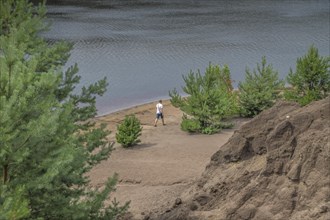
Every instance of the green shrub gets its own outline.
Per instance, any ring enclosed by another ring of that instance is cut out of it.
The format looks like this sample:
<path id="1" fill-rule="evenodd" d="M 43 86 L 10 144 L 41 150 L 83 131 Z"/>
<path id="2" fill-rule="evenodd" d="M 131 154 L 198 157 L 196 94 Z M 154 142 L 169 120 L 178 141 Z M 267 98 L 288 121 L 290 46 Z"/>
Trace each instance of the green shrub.
<path id="1" fill-rule="evenodd" d="M 318 49 L 311 45 L 306 55 L 302 57 L 297 59 L 296 66 L 296 71 L 294 72 L 290 68 L 290 72 L 287 77 L 287 82 L 293 87 L 289 90 L 285 91 L 284 95 L 286 99 L 296 101 L 302 105 L 305 105 L 309 103 L 314 100 L 319 100 L 324 98 L 328 96 L 330 89 L 330 57 L 323 57 L 318 54 Z"/>
<path id="2" fill-rule="evenodd" d="M 192 133 L 199 132 L 200 130 L 200 126 L 198 121 L 194 119 L 189 119 L 188 120 L 187 115 L 184 114 L 182 118 L 181 127 L 182 130 L 185 131 Z"/>
<path id="3" fill-rule="evenodd" d="M 210 125 L 206 126 L 207 127 L 202 128 L 197 120 L 193 118 L 188 118 L 188 117 L 185 113 L 182 118 L 181 127 L 182 130 L 191 133 L 195 133 L 212 134 L 217 133 L 222 129 L 228 129 L 233 127 L 234 125 L 233 123 L 221 122 L 215 122 Z"/>
<path id="4" fill-rule="evenodd" d="M 117 126 L 116 140 L 119 143 L 124 147 L 130 147 L 139 143 L 140 141 L 139 136 L 141 135 L 142 127 L 140 121 L 133 115 L 129 115 L 131 116 L 125 116 L 125 118 L 123 122 Z"/>
<path id="5" fill-rule="evenodd" d="M 212 126 L 214 125 L 207 127 L 206 127 L 201 130 L 201 133 L 206 134 L 210 134 L 208 135 L 214 134 L 220 131 L 220 130 L 221 129 L 216 126 Z"/>
<path id="6" fill-rule="evenodd" d="M 245 117 L 252 117 L 258 114 L 262 111 L 272 106 L 275 102 L 279 95 L 279 93 L 284 87 L 284 81 L 278 79 L 278 72 L 273 69 L 272 65 L 266 65 L 266 58 L 262 57 L 261 65 L 257 64 L 257 69 L 255 69 L 251 72 L 248 68 L 246 68 L 245 81 L 238 84 L 239 92 L 240 114 Z"/>
<path id="7" fill-rule="evenodd" d="M 235 93 L 233 93 L 232 81 L 230 75 L 230 71 L 227 65 L 222 68 L 217 65 L 209 64 L 203 76 L 199 71 L 195 73 L 191 71 L 187 76 L 183 76 L 186 85 L 183 87 L 183 91 L 189 96 L 182 98 L 175 89 L 169 92 L 171 98 L 171 102 L 173 106 L 180 108 L 183 112 L 191 117 L 191 119 L 184 119 L 181 125 L 182 129 L 191 132 L 199 132 L 206 131 L 208 134 L 210 129 L 215 131 L 216 125 L 224 118 L 232 115 L 237 112 L 237 99 Z M 205 128 L 211 128 L 206 130 Z"/>

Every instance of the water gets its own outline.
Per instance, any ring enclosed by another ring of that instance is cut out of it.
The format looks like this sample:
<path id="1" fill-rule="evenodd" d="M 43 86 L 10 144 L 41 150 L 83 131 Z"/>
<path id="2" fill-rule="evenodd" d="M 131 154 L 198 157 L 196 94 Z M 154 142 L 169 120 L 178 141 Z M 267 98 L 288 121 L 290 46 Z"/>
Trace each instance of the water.
<path id="1" fill-rule="evenodd" d="M 80 87 L 91 83 L 106 76 L 109 82 L 108 92 L 102 97 L 97 100 L 97 107 L 100 115 L 162 98 L 169 98 L 168 91 L 174 88 L 180 89 L 184 84 L 182 77 L 191 70 L 196 71 L 200 69 L 202 73 L 210 62 L 221 65 L 227 64 L 230 68 L 235 88 L 239 81 L 243 81 L 246 67 L 253 68 L 260 62 L 263 55 L 279 73 L 280 78 L 285 78 L 290 68 L 295 68 L 296 59 L 304 55 L 312 43 L 318 48 L 321 55 L 329 55 L 329 37 L 330 33 L 329 10 L 329 0 L 278 0 L 274 1 L 256 0 L 146 0 L 108 0 L 88 1 L 48 0 L 48 18 L 52 23 L 51 30 L 44 35 L 49 41 L 66 40 L 72 42 L 74 46 L 68 66 L 77 63 L 79 67 L 82 78 Z"/>

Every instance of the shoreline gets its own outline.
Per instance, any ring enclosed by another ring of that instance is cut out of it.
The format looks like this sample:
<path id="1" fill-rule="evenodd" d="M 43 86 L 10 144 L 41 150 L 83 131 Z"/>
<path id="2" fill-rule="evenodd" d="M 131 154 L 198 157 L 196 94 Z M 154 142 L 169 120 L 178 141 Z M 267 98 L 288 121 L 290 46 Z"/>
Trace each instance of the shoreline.
<path id="1" fill-rule="evenodd" d="M 170 98 L 165 98 L 163 99 L 156 99 L 152 101 L 148 101 L 137 104 L 133 104 L 129 106 L 120 108 L 113 110 L 109 111 L 109 112 L 98 115 L 95 116 L 95 118 L 105 117 L 109 115 L 114 114 L 125 111 L 129 111 L 131 109 L 139 108 L 144 106 L 148 106 L 154 103 L 157 104 L 159 100 L 162 100 L 164 105 L 165 101 L 168 104 L 170 104 Z"/>
<path id="2" fill-rule="evenodd" d="M 166 101 L 172 99 L 168 96 L 161 96 L 163 97 L 150 98 L 146 98 L 136 102 L 129 102 L 130 104 L 125 105 L 121 105 L 112 109 L 104 111 L 102 109 L 107 109 L 105 108 L 101 108 L 96 112 L 102 112 L 101 114 L 97 113 L 97 116 L 94 117 L 100 117 L 104 116 L 121 111 L 124 111 L 128 109 L 133 108 L 144 105 L 147 105 L 152 103 L 157 102 L 160 100 Z M 123 107 L 120 107 L 121 106 Z"/>
<path id="3" fill-rule="evenodd" d="M 154 101 L 150 102 L 138 105 L 137 105 L 110 113 L 94 117 L 93 121 L 96 122 L 96 125 L 100 125 L 102 123 L 106 124 L 107 129 L 111 131 L 110 137 L 114 136 L 117 129 L 117 125 L 123 121 L 126 115 L 135 115 L 139 120 L 144 129 L 149 129 L 147 128 L 152 127 L 156 116 L 156 105 L 159 100 Z M 183 113 L 179 108 L 176 108 L 171 104 L 170 99 L 162 99 L 164 107 L 164 116 L 165 124 L 170 125 L 175 125 L 179 126 Z"/>

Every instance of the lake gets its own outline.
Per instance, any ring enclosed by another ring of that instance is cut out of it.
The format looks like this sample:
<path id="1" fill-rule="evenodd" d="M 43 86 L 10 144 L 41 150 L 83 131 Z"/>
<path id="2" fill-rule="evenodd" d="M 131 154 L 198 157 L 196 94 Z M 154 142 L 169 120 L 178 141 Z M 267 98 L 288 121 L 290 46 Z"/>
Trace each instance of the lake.
<path id="1" fill-rule="evenodd" d="M 246 67 L 255 68 L 257 63 L 261 63 L 261 57 L 266 56 L 267 62 L 272 64 L 279 74 L 280 78 L 285 78 L 291 68 L 295 69 L 296 59 L 304 55 L 313 43 L 318 49 L 321 56 L 329 55 L 329 35 L 330 31 L 329 12 L 329 0 L 276 0 L 272 1 L 260 0 L 121 0 L 100 0 L 96 1 L 84 0 L 48 0 L 48 19 L 52 24 L 49 32 L 43 34 L 49 42 L 54 42 L 60 40 L 66 40 L 72 42 L 74 46 L 67 67 L 75 63 L 78 64 L 82 78 L 78 89 L 106 76 L 109 83 L 108 91 L 105 95 L 97 100 L 97 107 L 100 115 L 156 100 L 169 98 L 168 91 L 177 88 L 180 92 L 184 83 L 182 76 L 192 71 L 196 72 L 199 68 L 202 74 L 209 63 L 223 65 L 227 64 L 230 68 L 235 88 L 239 81 L 243 81 Z"/>

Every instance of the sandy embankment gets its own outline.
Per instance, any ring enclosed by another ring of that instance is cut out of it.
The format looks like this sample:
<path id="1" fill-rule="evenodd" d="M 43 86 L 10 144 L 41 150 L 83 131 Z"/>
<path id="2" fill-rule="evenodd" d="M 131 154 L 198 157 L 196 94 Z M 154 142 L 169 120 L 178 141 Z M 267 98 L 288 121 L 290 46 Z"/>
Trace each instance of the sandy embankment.
<path id="1" fill-rule="evenodd" d="M 119 174 L 120 181 L 117 186 L 117 191 L 111 198 L 115 197 L 120 202 L 131 201 L 130 210 L 136 218 L 140 219 L 147 213 L 172 204 L 182 191 L 201 175 L 210 160 L 211 155 L 217 151 L 229 138 L 233 133 L 234 129 L 229 130 L 225 130 L 218 134 L 210 135 L 188 134 L 180 130 L 180 125 L 182 114 L 180 110 L 173 107 L 169 101 L 163 101 L 166 127 L 159 120 L 157 128 L 153 126 L 155 115 L 155 106 L 157 102 L 150 103 L 96 118 L 97 123 L 104 122 L 113 133 L 109 136 L 110 140 L 115 140 L 116 125 L 124 119 L 125 115 L 134 114 L 140 119 L 143 129 L 140 144 L 129 149 L 125 149 L 116 143 L 115 148 L 109 160 L 103 162 L 90 172 L 90 175 L 93 185 L 100 186 L 115 172 Z"/>

